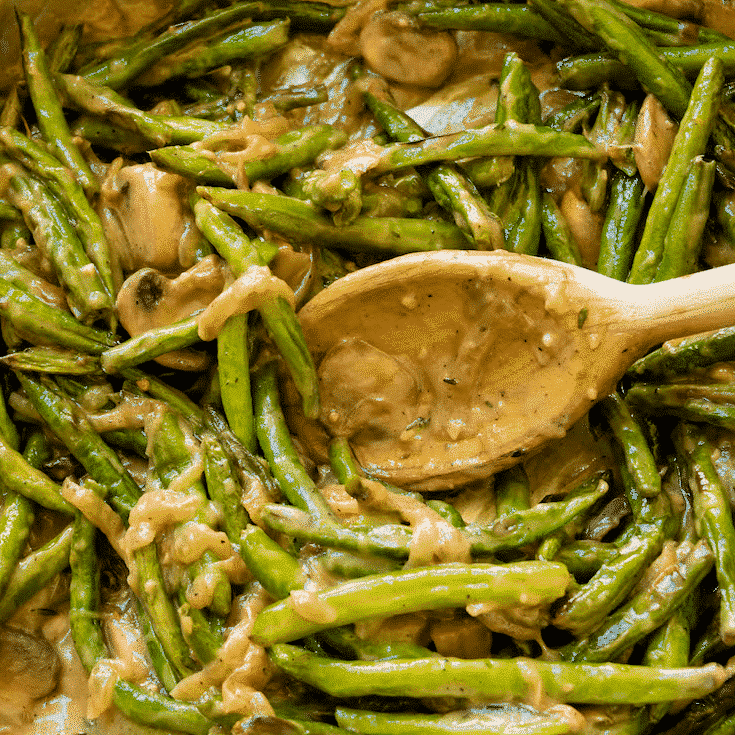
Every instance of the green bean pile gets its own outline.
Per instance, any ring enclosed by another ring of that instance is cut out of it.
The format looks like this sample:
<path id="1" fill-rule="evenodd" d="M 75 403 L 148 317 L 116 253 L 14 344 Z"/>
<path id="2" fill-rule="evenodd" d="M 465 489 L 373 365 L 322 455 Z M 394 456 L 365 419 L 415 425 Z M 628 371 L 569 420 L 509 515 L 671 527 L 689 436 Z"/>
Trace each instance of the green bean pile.
<path id="1" fill-rule="evenodd" d="M 589 267 L 621 281 L 644 285 L 735 261 L 735 41 L 714 28 L 613 0 L 535 0 L 497 3 L 393 2 L 373 13 L 396 19 L 395 44 L 408 32 L 427 40 L 472 38 L 495 49 L 500 62 L 485 86 L 498 92 L 490 123 L 435 135 L 415 121 L 395 85 L 355 52 L 308 86 L 268 84 L 268 70 L 295 48 L 323 49 L 327 35 L 371 20 L 364 7 L 292 0 L 259 0 L 217 4 L 187 0 L 128 39 L 86 43 L 82 26 L 66 26 L 44 46 L 29 15 L 17 12 L 24 75 L 4 96 L 0 113 L 0 321 L 3 343 L 0 413 L 0 631 L 22 629 L 38 610 L 67 617 L 77 662 L 90 678 L 89 732 L 222 734 L 266 733 L 490 733 L 631 735 L 735 732 L 734 682 L 728 663 L 735 650 L 735 327 L 661 346 L 640 360 L 570 434 L 539 456 L 465 487 L 423 493 L 378 482 L 364 474 L 344 437 L 333 437 L 326 457 L 308 456 L 293 435 L 295 417 L 320 417 L 319 379 L 295 313 L 304 302 L 350 271 L 408 252 L 442 249 L 505 249 Z M 102 205 L 107 172 L 145 164 L 178 176 L 181 203 L 196 225 L 195 247 L 174 274 L 127 266 L 112 244 Z M 219 291 L 232 301 L 231 284 L 266 284 L 218 326 L 204 327 L 202 306 L 131 336 L 120 323 L 118 295 L 128 278 L 139 277 L 137 299 L 156 298 L 163 278 L 192 272 L 207 263 L 225 273 Z M 640 169 L 642 110 L 655 102 L 672 136 L 653 184 Z M 561 200 L 570 190 L 599 233 L 584 246 Z M 120 617 L 128 621 L 145 662 L 141 672 L 111 631 Z M 286 254 L 308 262 L 308 279 L 283 284 L 277 264 Z M 197 355 L 201 367 L 187 372 L 165 361 L 179 353 Z M 233 159 L 256 131 L 268 144 L 263 152 Z M 533 78 L 540 58 L 553 72 L 551 88 L 539 90 Z M 538 471 L 568 455 L 558 478 Z M 338 95 L 352 117 L 328 116 Z M 356 143 L 369 144 L 369 165 L 362 166 Z M 554 185 L 553 166 L 575 172 Z"/>

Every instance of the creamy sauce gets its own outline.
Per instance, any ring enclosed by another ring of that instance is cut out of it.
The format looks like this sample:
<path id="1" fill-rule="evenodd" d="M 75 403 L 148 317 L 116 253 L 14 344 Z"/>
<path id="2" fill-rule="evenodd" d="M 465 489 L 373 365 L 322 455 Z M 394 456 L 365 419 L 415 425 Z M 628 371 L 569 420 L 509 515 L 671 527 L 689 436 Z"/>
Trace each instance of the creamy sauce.
<path id="1" fill-rule="evenodd" d="M 229 317 L 240 314 L 244 314 L 268 302 L 273 302 L 280 297 L 285 299 L 293 307 L 295 303 L 294 293 L 285 281 L 273 275 L 267 266 L 251 266 L 231 284 L 211 301 L 197 318 L 199 337 L 204 340 L 215 339 Z"/>

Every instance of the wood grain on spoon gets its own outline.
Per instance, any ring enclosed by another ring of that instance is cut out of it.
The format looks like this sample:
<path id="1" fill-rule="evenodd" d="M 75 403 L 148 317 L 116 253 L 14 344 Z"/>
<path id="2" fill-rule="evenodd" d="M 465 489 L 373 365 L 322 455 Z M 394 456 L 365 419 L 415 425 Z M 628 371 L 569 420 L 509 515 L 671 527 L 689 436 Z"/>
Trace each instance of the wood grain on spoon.
<path id="1" fill-rule="evenodd" d="M 401 256 L 343 277 L 309 302 L 298 315 L 319 369 L 322 404 L 321 423 L 331 435 L 348 437 L 357 458 L 368 473 L 406 487 L 429 490 L 450 487 L 497 472 L 552 439 L 558 438 L 602 396 L 610 392 L 628 367 L 653 346 L 670 339 L 735 323 L 735 266 L 727 266 L 654 285 L 637 287 L 610 279 L 591 271 L 540 258 L 503 252 L 444 251 Z M 306 431 L 301 440 L 313 444 L 315 433 Z"/>

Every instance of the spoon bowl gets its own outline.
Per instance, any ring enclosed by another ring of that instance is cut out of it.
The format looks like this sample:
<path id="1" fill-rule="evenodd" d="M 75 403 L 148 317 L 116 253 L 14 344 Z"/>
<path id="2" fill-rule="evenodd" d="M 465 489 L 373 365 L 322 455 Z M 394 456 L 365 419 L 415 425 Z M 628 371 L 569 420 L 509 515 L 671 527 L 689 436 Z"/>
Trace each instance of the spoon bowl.
<path id="1" fill-rule="evenodd" d="M 515 463 L 550 440 L 558 438 L 598 400 L 608 394 L 631 364 L 654 346 L 666 340 L 735 324 L 735 266 L 728 266 L 648 286 L 628 285 L 585 269 L 537 257 L 502 252 L 442 251 L 404 255 L 360 270 L 335 282 L 307 303 L 298 315 L 319 371 L 322 408 L 320 423 L 329 435 L 347 437 L 359 462 L 368 474 L 408 488 L 427 490 L 447 488 L 492 474 Z M 316 444 L 314 428 L 300 421 L 294 425 L 307 447 Z"/>

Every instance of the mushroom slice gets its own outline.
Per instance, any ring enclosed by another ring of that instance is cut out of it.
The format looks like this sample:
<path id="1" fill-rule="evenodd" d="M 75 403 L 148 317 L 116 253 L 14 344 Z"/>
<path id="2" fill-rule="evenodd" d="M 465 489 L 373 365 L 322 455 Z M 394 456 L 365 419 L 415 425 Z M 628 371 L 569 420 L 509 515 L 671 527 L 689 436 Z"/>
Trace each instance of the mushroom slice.
<path id="1" fill-rule="evenodd" d="M 397 11 L 375 13 L 365 25 L 360 33 L 359 40 L 361 53 L 368 65 L 377 73 L 388 79 L 404 84 L 435 88 L 441 85 L 453 69 L 458 51 L 454 37 L 448 32 L 419 27 L 414 20 L 405 14 Z"/>
<path id="2" fill-rule="evenodd" d="M 634 154 L 639 173 L 647 189 L 652 192 L 656 190 L 664 168 L 671 152 L 678 127 L 670 117 L 661 103 L 655 96 L 648 94 L 642 104 L 636 124 L 634 144 Z"/>
<path id="3" fill-rule="evenodd" d="M 421 393 L 420 380 L 410 364 L 399 356 L 390 355 L 361 339 L 345 339 L 333 347 L 322 360 L 319 370 L 321 392 L 324 397 L 322 408 L 322 420 L 334 435 L 350 437 L 358 443 L 362 440 L 371 441 L 377 438 L 397 438 L 419 419 Z"/>
<path id="4" fill-rule="evenodd" d="M 190 265 L 194 262 L 193 254 L 200 239 L 192 214 L 187 204 L 187 179 L 178 175 L 160 170 L 153 163 L 124 165 L 122 159 L 117 159 L 110 168 L 108 175 L 103 184 L 100 208 L 107 236 L 125 271 L 131 271 L 144 265 L 170 272 Z"/>
<path id="5" fill-rule="evenodd" d="M 221 260 L 214 254 L 201 260 L 194 266 L 172 280 L 153 268 L 142 268 L 126 279 L 119 292 L 116 304 L 120 323 L 132 337 L 154 328 L 167 326 L 201 311 L 221 293 L 225 285 L 225 271 Z M 196 371 L 205 368 L 208 361 L 206 354 L 193 350 L 178 350 L 156 358 L 157 362 L 167 367 Z"/>
<path id="6" fill-rule="evenodd" d="M 4 673 L 0 680 L 0 710 L 5 718 L 21 720 L 34 701 L 46 696 L 55 689 L 59 681 L 61 666 L 59 657 L 54 647 L 44 638 L 14 628 L 2 626 L 0 630 L 0 667 Z"/>

